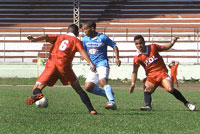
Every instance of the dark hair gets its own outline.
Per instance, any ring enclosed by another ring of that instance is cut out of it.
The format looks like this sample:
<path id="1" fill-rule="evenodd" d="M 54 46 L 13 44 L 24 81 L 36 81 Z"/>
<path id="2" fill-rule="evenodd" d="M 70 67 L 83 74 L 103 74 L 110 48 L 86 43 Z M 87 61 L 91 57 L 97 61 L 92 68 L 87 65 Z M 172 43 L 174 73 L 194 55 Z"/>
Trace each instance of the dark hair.
<path id="1" fill-rule="evenodd" d="M 90 27 L 96 28 L 96 22 L 94 21 L 89 21 L 85 22 L 85 24 L 86 25 L 90 28 L 92 28 Z"/>
<path id="2" fill-rule="evenodd" d="M 134 41 L 140 39 L 142 39 L 142 41 L 145 41 L 142 35 L 137 35 L 134 37 Z"/>
<path id="3" fill-rule="evenodd" d="M 68 28 L 67 32 L 70 32 L 75 34 L 76 36 L 78 33 L 79 29 L 77 25 L 73 24 L 72 24 L 68 26 Z"/>

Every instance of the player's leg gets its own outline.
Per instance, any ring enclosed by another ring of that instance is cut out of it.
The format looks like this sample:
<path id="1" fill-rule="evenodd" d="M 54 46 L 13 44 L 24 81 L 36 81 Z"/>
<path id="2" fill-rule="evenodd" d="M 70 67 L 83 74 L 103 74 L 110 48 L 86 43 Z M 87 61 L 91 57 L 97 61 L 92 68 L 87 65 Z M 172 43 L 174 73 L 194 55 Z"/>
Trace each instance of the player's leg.
<path id="1" fill-rule="evenodd" d="M 117 109 L 116 103 L 115 105 L 114 94 L 112 88 L 108 83 L 109 69 L 109 68 L 102 66 L 101 66 L 97 68 L 97 71 L 99 75 L 99 82 L 104 89 L 105 91 L 106 96 L 108 100 L 107 104 L 105 106 L 106 109 L 110 109 L 115 110 Z"/>
<path id="2" fill-rule="evenodd" d="M 172 82 L 169 78 L 170 77 L 167 78 L 162 80 L 161 84 L 163 85 L 164 89 L 170 93 L 175 96 L 175 98 L 179 100 L 185 104 L 189 102 L 185 99 L 185 97 L 181 94 L 182 93 L 178 91 L 178 90 L 174 88 Z"/>
<path id="3" fill-rule="evenodd" d="M 73 88 L 79 95 L 82 101 L 86 106 L 90 113 L 91 114 L 97 114 L 96 110 L 94 109 L 88 96 L 81 87 L 78 80 L 75 81 L 75 82 L 70 85 L 73 87 Z"/>
<path id="4" fill-rule="evenodd" d="M 178 88 L 178 84 L 176 76 L 172 75 L 171 76 L 171 80 L 174 87 L 174 83 L 175 83 L 177 88 Z"/>
<path id="5" fill-rule="evenodd" d="M 77 93 L 78 93 L 82 101 L 86 106 L 88 109 L 91 115 L 92 114 L 97 114 L 97 113 L 94 109 L 87 94 L 84 91 L 80 85 L 74 72 L 71 67 L 72 66 L 68 66 L 68 67 L 63 68 L 65 69 L 61 68 L 58 68 L 59 72 L 60 72 L 59 74 L 59 78 L 63 85 L 71 85 L 72 87 L 76 92 Z"/>
<path id="6" fill-rule="evenodd" d="M 98 85 L 98 81 L 99 77 L 98 78 L 98 73 L 99 72 L 95 73 L 91 71 L 89 71 L 89 73 L 85 83 L 85 90 L 96 95 L 98 95 L 106 97 L 106 95 L 105 91 L 97 86 Z"/>
<path id="7" fill-rule="evenodd" d="M 190 109 L 188 110 L 194 111 L 196 108 L 196 106 L 188 102 L 182 94 L 182 93 L 175 88 L 173 86 L 172 82 L 169 77 L 164 79 L 163 79 L 161 83 L 165 90 L 172 94 L 173 96 L 174 94 L 174 97 L 184 103 L 184 105 L 188 108 Z"/>
<path id="8" fill-rule="evenodd" d="M 47 64 L 51 62 L 49 59 L 46 65 L 45 69 L 38 79 L 37 80 L 37 81 L 32 90 L 33 96 L 29 97 L 26 102 L 27 105 L 31 105 L 32 104 L 36 101 L 40 99 L 44 96 L 42 93 L 42 89 L 48 85 L 49 86 L 53 86 L 56 82 L 58 79 L 58 72 L 55 66 L 53 65 L 55 64 Z"/>
<path id="9" fill-rule="evenodd" d="M 95 83 L 91 82 L 87 82 L 86 81 L 85 86 L 86 91 L 87 91 L 96 95 L 97 95 L 101 96 L 106 97 L 106 94 L 104 90 L 98 87 Z"/>
<path id="10" fill-rule="evenodd" d="M 29 105 L 33 104 L 34 102 L 44 97 L 41 91 L 44 87 L 45 87 L 47 86 L 38 82 L 37 81 L 32 90 L 33 96 L 29 97 L 26 101 L 26 104 Z"/>
<path id="11" fill-rule="evenodd" d="M 33 87 L 32 91 L 33 95 L 35 95 L 41 93 L 42 93 L 43 88 L 47 87 L 46 86 L 46 85 L 41 83 L 37 81 Z"/>
<path id="12" fill-rule="evenodd" d="M 105 91 L 108 101 L 106 105 L 105 106 L 104 105 L 105 109 L 109 109 L 116 110 L 117 108 L 114 98 L 114 94 L 112 88 L 109 84 L 106 83 L 108 82 L 102 82 L 103 81 L 108 81 L 104 79 L 101 79 L 101 82 L 101 83 L 105 83 L 101 85 L 105 85 L 103 87 Z"/>
<path id="13" fill-rule="evenodd" d="M 178 81 L 176 77 L 174 79 L 174 83 L 175 83 L 177 88 L 179 88 Z"/>
<path id="14" fill-rule="evenodd" d="M 177 81 L 176 82 L 176 87 L 179 88 L 179 85 Z"/>
<path id="15" fill-rule="evenodd" d="M 147 80 L 146 80 L 144 84 L 144 98 L 145 106 L 141 107 L 140 109 L 145 111 L 149 111 L 152 110 L 151 104 L 152 100 L 151 94 L 155 91 L 156 87 L 153 85 L 155 84 L 153 84 Z"/>

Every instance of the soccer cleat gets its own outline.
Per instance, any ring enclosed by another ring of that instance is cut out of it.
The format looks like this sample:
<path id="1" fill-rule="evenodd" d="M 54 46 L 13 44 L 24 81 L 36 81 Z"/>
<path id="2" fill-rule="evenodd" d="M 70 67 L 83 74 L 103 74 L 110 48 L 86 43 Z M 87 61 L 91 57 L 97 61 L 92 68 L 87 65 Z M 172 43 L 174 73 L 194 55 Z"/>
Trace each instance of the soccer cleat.
<path id="1" fill-rule="evenodd" d="M 107 103 L 104 107 L 106 108 L 104 109 L 109 109 L 116 110 L 117 108 L 116 104 L 111 102 L 107 102 Z"/>
<path id="2" fill-rule="evenodd" d="M 89 112 L 91 113 L 89 114 L 93 115 L 97 115 L 98 114 L 96 110 L 93 110 Z"/>
<path id="3" fill-rule="evenodd" d="M 42 93 L 38 93 L 40 94 L 37 94 L 28 98 L 26 101 L 26 105 L 30 105 L 37 101 L 38 100 L 39 100 L 44 97 Z"/>
<path id="4" fill-rule="evenodd" d="M 145 111 L 151 111 L 152 109 L 152 107 L 147 105 L 142 107 L 141 106 L 140 110 Z"/>
<path id="5" fill-rule="evenodd" d="M 189 110 L 194 111 L 196 110 L 196 106 L 190 103 L 188 103 L 184 105 L 189 109 Z"/>

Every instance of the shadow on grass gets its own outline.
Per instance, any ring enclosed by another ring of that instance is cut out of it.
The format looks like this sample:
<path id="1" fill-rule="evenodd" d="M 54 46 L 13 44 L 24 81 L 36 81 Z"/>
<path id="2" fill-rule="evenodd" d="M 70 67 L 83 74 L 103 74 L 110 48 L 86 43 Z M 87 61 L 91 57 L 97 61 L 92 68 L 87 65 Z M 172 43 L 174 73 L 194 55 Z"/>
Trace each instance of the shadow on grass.
<path id="1" fill-rule="evenodd" d="M 97 116 L 98 115 L 148 115 L 155 114 L 154 111 L 141 111 L 137 109 L 130 109 L 128 110 L 122 110 L 118 111 L 120 110 L 115 111 L 111 110 L 104 112 L 98 112 Z M 51 112 L 43 111 L 43 110 L 41 111 L 40 109 L 40 113 L 45 114 L 49 113 L 47 114 L 62 115 L 78 115 L 89 114 L 89 111 L 88 113 L 86 112 L 67 112 L 69 111 L 63 112 Z"/>

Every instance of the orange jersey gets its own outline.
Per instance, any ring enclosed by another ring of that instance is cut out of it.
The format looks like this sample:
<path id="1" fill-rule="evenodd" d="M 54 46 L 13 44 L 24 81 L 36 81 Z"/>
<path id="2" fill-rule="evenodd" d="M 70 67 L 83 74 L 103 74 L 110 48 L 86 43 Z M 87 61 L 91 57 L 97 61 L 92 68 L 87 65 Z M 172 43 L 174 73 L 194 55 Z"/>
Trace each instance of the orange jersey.
<path id="1" fill-rule="evenodd" d="M 138 55 L 136 56 L 134 56 L 134 63 L 133 67 L 135 67 L 132 69 L 137 68 L 141 65 L 139 64 L 141 64 L 145 70 L 147 76 L 153 76 L 158 74 L 159 75 L 161 73 L 168 73 L 168 71 L 162 57 L 160 56 L 158 52 L 161 51 L 164 46 L 156 45 L 157 44 L 152 44 L 147 46 L 146 47 L 146 52 L 144 53 L 138 53 Z"/>
<path id="2" fill-rule="evenodd" d="M 175 66 L 170 66 L 171 72 L 171 76 L 176 76 L 177 74 L 177 72 L 178 64 L 173 65 Z"/>
<path id="3" fill-rule="evenodd" d="M 177 77 L 176 79 L 177 73 L 178 64 L 176 64 L 172 66 L 169 66 L 171 70 L 171 77 L 172 81 L 176 83 L 177 81 Z"/>
<path id="4" fill-rule="evenodd" d="M 71 65 L 71 64 L 76 52 L 81 50 L 84 49 L 82 42 L 77 38 L 73 36 L 69 35 L 60 35 L 52 34 L 48 34 L 47 37 L 48 37 L 47 41 L 52 43 L 53 45 L 53 46 L 50 52 L 50 59 L 52 56 L 59 60 L 60 59 L 62 59 L 62 63 L 66 65 Z"/>
<path id="5" fill-rule="evenodd" d="M 48 59 L 46 64 L 45 69 L 38 79 L 37 81 L 41 83 L 49 86 L 53 86 L 59 78 L 63 84 L 64 85 L 71 85 L 77 79 L 72 69 L 72 61 L 74 57 L 76 52 L 80 50 L 84 49 L 84 48 L 81 41 L 72 35 L 56 35 L 50 34 L 46 36 L 48 37 L 47 41 L 52 43 L 53 45 L 52 49 L 51 49 L 49 58 Z"/>

